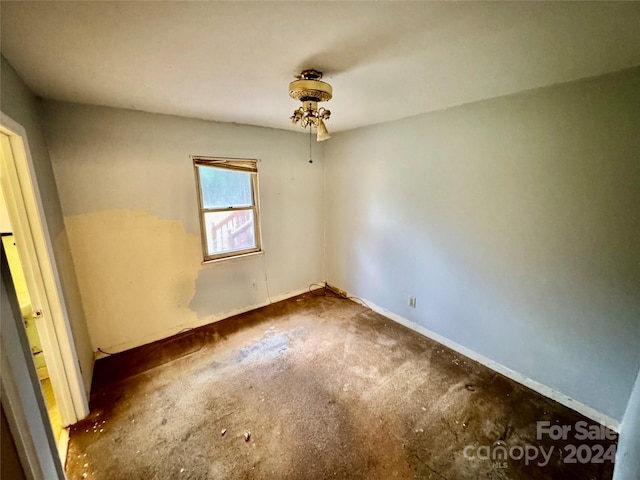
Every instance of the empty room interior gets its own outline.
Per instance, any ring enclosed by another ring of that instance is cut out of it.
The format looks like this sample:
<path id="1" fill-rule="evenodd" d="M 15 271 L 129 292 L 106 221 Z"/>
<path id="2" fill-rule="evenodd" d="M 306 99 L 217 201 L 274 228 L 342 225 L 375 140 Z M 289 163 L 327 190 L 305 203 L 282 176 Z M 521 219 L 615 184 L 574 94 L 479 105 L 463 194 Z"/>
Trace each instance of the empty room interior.
<path id="1" fill-rule="evenodd" d="M 0 2 L 2 176 L 2 479 L 143 479 L 640 479 L 640 2 L 108 2 Z"/>

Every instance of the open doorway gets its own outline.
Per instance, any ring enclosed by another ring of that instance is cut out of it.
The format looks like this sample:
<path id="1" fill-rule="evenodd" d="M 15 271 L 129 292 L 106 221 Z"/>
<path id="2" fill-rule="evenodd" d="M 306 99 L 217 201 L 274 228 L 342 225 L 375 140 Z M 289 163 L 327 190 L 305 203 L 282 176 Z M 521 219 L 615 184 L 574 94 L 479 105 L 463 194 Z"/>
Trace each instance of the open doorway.
<path id="1" fill-rule="evenodd" d="M 15 240 L 6 209 L 3 195 L 0 199 L 0 230 L 2 242 L 7 256 L 13 284 L 15 289 L 26 331 L 33 360 L 36 368 L 46 405 L 48 415 L 61 458 L 65 456 L 68 437 L 68 430 L 63 428 L 59 410 L 52 387 L 44 353 L 36 322 L 42 315 L 40 311 L 34 310 Z"/>
<path id="2" fill-rule="evenodd" d="M 12 279 L 18 298 L 31 350 L 30 354 L 35 364 L 61 460 L 64 465 L 69 430 L 63 428 L 73 424 L 88 414 L 88 400 L 83 385 L 81 373 L 73 343 L 54 264 L 51 244 L 46 232 L 42 210 L 42 204 L 34 177 L 32 161 L 29 156 L 24 129 L 3 114 L 0 129 L 0 197 L 2 221 L 3 245 L 6 252 Z"/>

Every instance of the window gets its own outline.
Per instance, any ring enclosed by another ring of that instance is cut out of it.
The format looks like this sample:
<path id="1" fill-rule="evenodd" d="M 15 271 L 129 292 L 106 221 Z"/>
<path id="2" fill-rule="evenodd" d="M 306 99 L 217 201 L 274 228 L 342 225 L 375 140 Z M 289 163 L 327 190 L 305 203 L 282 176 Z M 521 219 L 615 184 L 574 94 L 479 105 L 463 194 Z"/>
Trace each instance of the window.
<path id="1" fill-rule="evenodd" d="M 261 251 L 259 220 L 257 176 L 257 160 L 227 159 L 203 157 L 193 157 L 198 194 L 202 242 L 205 261 L 236 256 Z"/>

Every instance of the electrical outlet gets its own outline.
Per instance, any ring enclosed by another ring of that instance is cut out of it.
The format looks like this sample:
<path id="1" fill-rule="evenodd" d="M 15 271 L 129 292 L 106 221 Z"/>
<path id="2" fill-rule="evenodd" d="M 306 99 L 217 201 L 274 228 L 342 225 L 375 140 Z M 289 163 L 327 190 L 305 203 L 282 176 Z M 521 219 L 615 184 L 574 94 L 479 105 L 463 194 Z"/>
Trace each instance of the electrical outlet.
<path id="1" fill-rule="evenodd" d="M 408 306 L 415 309 L 416 307 L 416 298 L 412 296 L 410 296 L 408 302 Z"/>

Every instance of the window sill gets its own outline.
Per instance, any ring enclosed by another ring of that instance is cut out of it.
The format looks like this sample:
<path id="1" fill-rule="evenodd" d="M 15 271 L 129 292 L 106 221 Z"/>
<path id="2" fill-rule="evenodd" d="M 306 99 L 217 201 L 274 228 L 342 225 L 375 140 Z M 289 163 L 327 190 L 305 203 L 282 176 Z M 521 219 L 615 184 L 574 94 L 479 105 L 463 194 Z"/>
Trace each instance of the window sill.
<path id="1" fill-rule="evenodd" d="M 231 261 L 244 259 L 255 256 L 262 255 L 264 254 L 264 250 L 259 250 L 261 251 L 247 253 L 243 254 L 226 257 L 215 259 L 209 260 L 205 260 L 201 262 L 202 265 L 206 265 L 215 264 L 223 262 L 227 262 Z"/>

